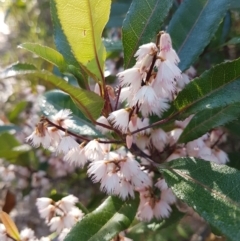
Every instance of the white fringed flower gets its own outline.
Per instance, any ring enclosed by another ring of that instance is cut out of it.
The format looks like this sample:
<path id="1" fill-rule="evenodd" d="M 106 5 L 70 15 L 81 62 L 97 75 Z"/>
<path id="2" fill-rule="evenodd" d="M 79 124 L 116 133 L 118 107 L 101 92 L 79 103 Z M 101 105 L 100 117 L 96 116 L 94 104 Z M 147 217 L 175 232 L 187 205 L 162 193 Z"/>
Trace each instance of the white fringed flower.
<path id="1" fill-rule="evenodd" d="M 97 122 L 105 125 L 110 127 L 110 125 L 106 117 L 102 116 L 100 116 L 97 120 Z M 111 131 L 111 130 L 102 126 L 98 125 L 96 125 L 96 129 L 99 130 L 102 134 L 106 134 L 107 132 Z"/>
<path id="2" fill-rule="evenodd" d="M 72 111 L 68 109 L 63 109 L 65 110 L 61 110 L 53 116 L 51 118 L 52 121 L 56 124 L 64 128 L 68 128 L 72 126 L 74 123 L 74 122 L 71 118 Z"/>
<path id="3" fill-rule="evenodd" d="M 47 128 L 44 123 L 39 123 L 36 127 L 34 131 L 31 135 L 26 138 L 26 141 L 31 143 L 34 147 L 39 147 L 41 145 L 45 148 L 49 148 L 51 144 L 51 140 L 52 140 Z"/>
<path id="4" fill-rule="evenodd" d="M 141 45 L 138 50 L 135 54 L 134 56 L 134 58 L 135 56 L 137 61 L 141 61 L 147 54 L 153 55 L 154 53 L 158 51 L 157 47 L 155 43 L 146 43 L 148 44 Z"/>
<path id="5" fill-rule="evenodd" d="M 64 156 L 63 160 L 70 163 L 71 164 L 76 165 L 74 166 L 83 167 L 87 162 L 87 158 L 85 154 L 84 148 L 80 146 L 73 148 Z"/>
<path id="6" fill-rule="evenodd" d="M 75 205 L 78 201 L 78 198 L 72 195 L 69 195 L 65 197 L 58 201 L 56 204 L 57 207 L 61 207 L 59 208 L 62 209 L 65 213 L 70 212 Z"/>
<path id="7" fill-rule="evenodd" d="M 20 235 L 21 241 L 31 241 L 29 240 L 33 241 L 37 239 L 36 238 L 33 230 L 29 228 L 27 228 L 23 229 L 20 233 Z"/>
<path id="8" fill-rule="evenodd" d="M 135 90 L 140 88 L 141 87 L 141 83 L 143 78 L 143 74 L 141 72 L 139 68 L 132 68 L 125 70 L 122 72 L 118 73 L 118 75 L 117 75 L 120 81 L 121 86 L 127 86 L 131 85 L 132 88 L 135 89 Z"/>
<path id="9" fill-rule="evenodd" d="M 156 149 L 161 152 L 162 152 L 165 147 L 169 142 L 169 138 L 166 132 L 165 132 L 161 129 L 155 129 L 157 130 L 153 130 L 151 134 L 151 142 Z"/>
<path id="10" fill-rule="evenodd" d="M 158 219 L 164 218 L 168 218 L 172 210 L 169 204 L 163 200 L 161 199 L 155 203 L 154 209 L 153 213 L 154 211 L 154 216 Z"/>
<path id="11" fill-rule="evenodd" d="M 85 154 L 85 156 L 86 156 L 88 160 L 92 161 L 101 160 L 103 158 L 104 154 L 103 150 L 99 142 L 95 139 L 91 141 L 85 146 L 84 150 Z"/>
<path id="12" fill-rule="evenodd" d="M 158 98 L 157 97 L 154 90 L 151 86 L 147 85 L 143 85 L 136 94 L 133 101 L 133 105 L 140 104 L 146 104 L 150 106 L 154 106 L 155 105 Z"/>
<path id="13" fill-rule="evenodd" d="M 126 133 L 128 128 L 129 118 L 129 114 L 131 109 L 120 109 L 118 110 L 113 112 L 109 115 L 108 120 L 112 123 L 115 128 L 119 129 L 124 133 Z"/>
<path id="14" fill-rule="evenodd" d="M 45 197 L 41 197 L 43 198 L 37 198 L 36 205 L 39 211 L 40 211 L 48 207 L 53 201 L 52 199 Z"/>
<path id="15" fill-rule="evenodd" d="M 59 153 L 67 154 L 71 149 L 76 148 L 80 145 L 73 139 L 74 138 L 68 135 L 64 135 L 66 136 L 63 136 L 58 146 L 56 151 Z"/>

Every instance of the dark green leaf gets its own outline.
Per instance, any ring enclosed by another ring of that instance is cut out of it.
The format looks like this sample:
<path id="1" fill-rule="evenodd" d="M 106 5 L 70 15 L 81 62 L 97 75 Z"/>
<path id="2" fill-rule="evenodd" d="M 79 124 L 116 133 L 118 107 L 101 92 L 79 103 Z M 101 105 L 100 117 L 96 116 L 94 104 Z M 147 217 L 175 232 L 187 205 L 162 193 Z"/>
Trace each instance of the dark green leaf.
<path id="1" fill-rule="evenodd" d="M 123 38 L 124 58 L 124 62 L 125 68 L 131 68 L 135 63 L 134 55 L 140 45 L 148 43 L 152 41 L 155 42 L 156 36 L 161 29 L 161 25 L 167 15 L 169 10 L 172 5 L 172 0 L 147 0 L 149 1 L 141 0 L 133 0 L 129 10 L 123 23 Z"/>
<path id="2" fill-rule="evenodd" d="M 100 134 L 95 128 L 85 117 L 82 113 L 76 106 L 70 97 L 70 96 L 65 93 L 61 91 L 49 91 L 39 98 L 38 102 L 42 112 L 46 116 L 51 118 L 51 116 L 55 114 L 59 111 L 63 109 L 70 109 L 72 112 L 72 120 L 74 120 L 74 125 L 69 128 L 69 130 L 70 130 L 77 134 L 91 136 L 101 136 L 101 132 Z"/>
<path id="3" fill-rule="evenodd" d="M 0 128 L 0 133 L 7 132 L 13 130 L 17 131 L 20 130 L 20 127 L 13 125 L 1 125 Z"/>
<path id="4" fill-rule="evenodd" d="M 230 152 L 232 153 L 228 153 L 229 160 L 230 160 L 227 164 L 227 165 L 236 169 L 240 170 L 240 153 L 238 152 Z"/>
<path id="5" fill-rule="evenodd" d="M 45 81 L 55 86 L 61 90 L 69 94 L 74 102 L 86 117 L 93 122 L 93 121 L 99 117 L 102 110 L 104 104 L 104 100 L 98 95 L 93 92 L 77 88 L 68 84 L 65 80 L 54 75 L 47 71 L 42 70 L 44 71 L 24 71 L 14 72 L 11 76 L 11 73 L 6 76 L 11 77 L 13 77 L 19 75 L 31 77 L 35 77 L 40 78 Z"/>
<path id="6" fill-rule="evenodd" d="M 172 19 L 169 24 L 168 31 L 172 38 L 174 48 L 176 49 L 181 61 L 179 65 L 181 70 L 186 70 L 196 59 L 199 56 L 210 41 L 229 7 L 229 2 L 225 0 L 184 0 L 174 15 Z"/>
<path id="7" fill-rule="evenodd" d="M 230 7 L 228 8 L 233 9 L 240 8 L 240 1 L 238 0 L 230 0 Z"/>
<path id="8" fill-rule="evenodd" d="M 231 132 L 231 133 L 240 137 L 240 120 L 235 120 L 237 121 L 234 121 L 224 126 Z"/>
<path id="9" fill-rule="evenodd" d="M 224 125 L 225 124 L 236 119 L 240 116 L 240 112 L 239 103 L 235 104 L 231 104 L 223 107 L 211 109 L 207 109 L 199 112 L 195 115 L 193 117 L 190 122 L 184 130 L 180 137 L 178 141 L 180 143 L 186 143 L 190 141 L 194 140 L 200 137 L 213 128 Z"/>
<path id="10" fill-rule="evenodd" d="M 131 0 L 127 1 L 124 2 L 122 1 L 113 2 L 111 6 L 110 17 L 108 22 L 106 26 L 106 27 L 110 28 L 117 27 L 121 27 L 125 16 L 130 6 L 131 2 Z"/>
<path id="11" fill-rule="evenodd" d="M 182 119 L 187 117 L 192 114 L 194 114 L 207 108 L 212 108 L 223 107 L 227 105 L 240 102 L 240 97 L 239 93 L 240 89 L 240 59 L 235 60 L 227 62 L 217 65 L 208 71 L 206 71 L 199 77 L 195 79 L 190 83 L 179 93 L 177 97 L 173 102 L 169 110 L 165 114 L 164 116 L 168 116 L 178 112 L 177 117 L 178 119 Z"/>
<path id="12" fill-rule="evenodd" d="M 39 56 L 49 62 L 58 67 L 62 72 L 66 70 L 67 65 L 63 57 L 60 53 L 53 49 L 39 44 L 31 43 L 25 43 L 18 46 L 29 51 Z"/>
<path id="13" fill-rule="evenodd" d="M 172 189 L 178 198 L 182 199 L 184 201 L 190 206 L 194 208 L 206 221 L 222 233 L 228 238 L 233 241 L 240 241 L 240 232 L 239 228 L 240 224 L 240 195 L 238 189 L 240 181 L 240 172 L 237 170 L 224 165 L 219 165 L 203 160 L 192 158 L 180 158 L 169 163 L 167 169 L 161 169 L 168 184 Z"/>
<path id="14" fill-rule="evenodd" d="M 110 197 L 105 200 L 103 204 L 99 206 L 96 210 L 91 213 L 87 214 L 80 222 L 75 225 L 67 236 L 64 241 L 75 241 L 79 240 L 90 241 L 108 241 L 112 239 L 116 235 L 120 232 L 128 228 L 132 222 L 136 214 L 139 201 L 137 197 L 133 200 L 123 201 L 116 197 Z"/>

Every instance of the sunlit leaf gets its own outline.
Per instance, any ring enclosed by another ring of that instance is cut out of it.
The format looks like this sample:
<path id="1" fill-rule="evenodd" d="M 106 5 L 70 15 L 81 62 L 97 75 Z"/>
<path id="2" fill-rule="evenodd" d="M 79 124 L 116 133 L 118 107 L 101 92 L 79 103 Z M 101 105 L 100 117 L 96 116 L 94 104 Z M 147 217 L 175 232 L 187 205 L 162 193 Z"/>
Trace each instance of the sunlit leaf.
<path id="1" fill-rule="evenodd" d="M 74 0 L 67 1 L 67 2 L 59 0 L 54 0 L 58 17 L 60 21 L 62 29 L 65 35 L 73 53 L 76 59 L 91 73 L 99 80 L 104 80 L 104 73 L 103 75 L 104 68 L 104 62 L 106 57 L 106 53 L 105 48 L 102 42 L 102 32 L 109 18 L 111 1 L 109 0 L 102 1 L 80 0 L 82 1 Z"/>
<path id="2" fill-rule="evenodd" d="M 240 232 L 239 228 L 240 224 L 240 195 L 238 189 L 240 181 L 240 172 L 237 170 L 224 165 L 219 165 L 206 161 L 194 158 L 180 158 L 169 163 L 166 169 L 159 169 L 163 172 L 165 179 L 176 195 L 179 198 L 195 209 L 206 221 L 232 241 L 240 241 Z"/>
<path id="3" fill-rule="evenodd" d="M 24 43 L 19 46 L 20 47 L 29 51 L 39 56 L 49 62 L 56 66 L 61 70 L 59 71 L 65 71 L 67 66 L 67 65 L 63 57 L 60 53 L 53 49 L 39 44 L 33 43 Z"/>
<path id="4" fill-rule="evenodd" d="M 47 71 L 16 71 L 11 75 L 12 74 L 7 74 L 8 77 L 21 76 L 29 77 L 33 78 L 35 77 L 40 78 L 45 81 L 52 84 L 53 85 L 63 91 L 69 94 L 74 102 L 82 112 L 85 116 L 87 118 L 91 120 L 92 122 L 99 117 L 102 110 L 104 104 L 104 100 L 98 95 L 93 92 L 77 88 L 77 87 L 72 86 L 69 84 L 63 79 L 58 77 Z"/>
<path id="5" fill-rule="evenodd" d="M 18 230 L 15 224 L 12 220 L 11 218 L 6 212 L 0 211 L 0 218 L 6 229 L 7 234 L 15 240 L 17 241 L 21 241 L 20 235 Z"/>

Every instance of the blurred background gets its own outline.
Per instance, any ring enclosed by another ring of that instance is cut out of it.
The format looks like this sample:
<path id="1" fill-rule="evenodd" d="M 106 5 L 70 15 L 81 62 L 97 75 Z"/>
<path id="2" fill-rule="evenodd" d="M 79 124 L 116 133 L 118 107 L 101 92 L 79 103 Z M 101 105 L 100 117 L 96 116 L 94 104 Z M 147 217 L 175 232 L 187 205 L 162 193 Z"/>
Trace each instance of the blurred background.
<path id="1" fill-rule="evenodd" d="M 43 92 L 52 88 L 52 86 L 44 85 L 41 80 L 17 79 L 12 78 L 3 81 L 0 73 L 0 208 L 11 214 L 20 230 L 25 227 L 29 227 L 35 230 L 37 236 L 49 235 L 49 229 L 40 218 L 34 203 L 37 197 L 48 196 L 56 200 L 69 193 L 75 195 L 91 212 L 105 196 L 99 189 L 98 185 L 93 184 L 86 176 L 86 171 L 67 165 L 61 158 L 56 156 L 49 151 L 40 148 L 35 149 L 26 144 L 25 138 L 32 133 L 41 113 L 37 104 L 37 99 Z M 18 47 L 22 43 L 28 42 L 37 43 L 55 48 L 53 34 L 54 30 L 51 21 L 49 0 L 0 0 L 0 72 L 12 64 L 18 62 L 31 63 L 41 69 L 45 69 L 57 73 L 57 69 L 45 61 Z M 204 50 L 202 54 L 193 67 L 193 72 L 196 77 L 214 65 L 225 61 L 238 58 L 240 54 L 240 1 L 232 1 L 230 8 L 211 42 Z M 108 83 L 114 83 L 116 79 L 115 74 L 123 68 L 123 58 L 121 40 L 121 26 L 130 5 L 131 0 L 113 0 L 110 18 L 103 35 L 108 52 L 105 75 Z M 160 240 L 164 241 L 187 240 L 195 241 L 200 240 L 223 240 L 211 234 L 209 227 L 197 214 L 180 203 L 179 205 L 181 209 L 188 212 L 180 223 L 174 223 L 169 227 L 158 232 L 151 232 L 151 229 L 139 235 L 136 240 Z M 235 121 L 226 127 L 228 135 L 228 141 L 223 148 L 229 153 L 230 161 L 229 165 L 240 169 L 240 164 L 234 160 L 240 159 L 239 151 L 240 145 L 240 121 Z M 168 21 L 182 2 L 175 0 L 168 17 L 162 27 L 163 30 L 167 29 Z"/>

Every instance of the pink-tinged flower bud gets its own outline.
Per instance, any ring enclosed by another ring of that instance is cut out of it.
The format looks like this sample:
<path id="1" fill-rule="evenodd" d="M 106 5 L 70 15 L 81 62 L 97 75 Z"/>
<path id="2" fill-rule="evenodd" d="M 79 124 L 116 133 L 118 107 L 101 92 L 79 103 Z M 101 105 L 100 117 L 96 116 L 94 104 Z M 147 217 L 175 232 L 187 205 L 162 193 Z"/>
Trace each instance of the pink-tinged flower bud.
<path id="1" fill-rule="evenodd" d="M 132 125 L 134 128 L 137 124 L 138 116 L 135 114 L 134 114 L 131 116 L 131 120 L 130 120 L 132 124 Z"/>
<path id="2" fill-rule="evenodd" d="M 172 43 L 170 35 L 166 33 L 164 33 L 161 35 L 160 42 L 160 52 L 159 56 L 164 59 L 174 63 L 176 64 L 180 62 L 180 60 L 174 49 L 172 47 Z"/>
<path id="3" fill-rule="evenodd" d="M 116 98 L 115 92 L 113 87 L 109 85 L 106 86 L 106 87 L 108 94 L 111 99 L 115 100 Z"/>
<path id="4" fill-rule="evenodd" d="M 128 128 L 129 120 L 129 116 L 131 109 L 129 108 L 127 109 L 120 109 L 111 113 L 108 118 L 108 122 L 109 120 L 113 125 L 115 128 L 119 129 L 124 133 L 126 133 Z"/>
<path id="5" fill-rule="evenodd" d="M 129 133 L 126 137 L 126 144 L 128 149 L 130 149 L 132 145 L 133 141 L 133 136 L 130 134 Z"/>

